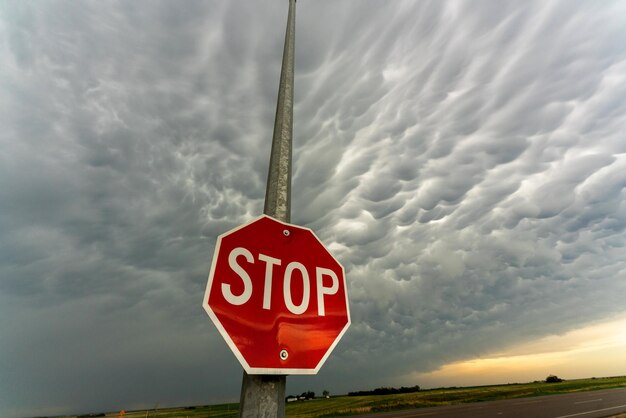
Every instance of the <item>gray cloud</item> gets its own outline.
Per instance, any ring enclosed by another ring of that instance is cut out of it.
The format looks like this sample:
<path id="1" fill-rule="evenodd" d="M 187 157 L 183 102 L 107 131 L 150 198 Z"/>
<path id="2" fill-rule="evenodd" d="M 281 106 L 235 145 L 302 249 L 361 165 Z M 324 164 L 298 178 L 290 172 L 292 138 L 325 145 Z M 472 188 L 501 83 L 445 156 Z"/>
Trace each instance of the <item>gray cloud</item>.
<path id="1" fill-rule="evenodd" d="M 381 2 L 366 0 L 359 2 L 298 2 L 293 203 L 293 221 L 313 228 L 347 268 L 353 325 L 318 376 L 290 378 L 290 390 L 301 391 L 315 385 L 335 392 L 355 389 L 366 376 L 372 384 L 400 384 L 407 374 L 434 369 L 447 362 L 470 358 L 623 312 L 625 198 L 626 52 L 623 4 L 585 2 Z M 217 235 L 261 213 L 286 13 L 284 3 L 189 2 L 182 8 L 163 1 L 147 4 L 87 2 L 73 5 L 51 2 L 10 2 L 0 9 L 0 87 L 0 335 L 0 369 L 7 383 L 0 383 L 0 416 L 15 416 L 210 402 L 237 398 L 241 369 L 199 305 Z"/>

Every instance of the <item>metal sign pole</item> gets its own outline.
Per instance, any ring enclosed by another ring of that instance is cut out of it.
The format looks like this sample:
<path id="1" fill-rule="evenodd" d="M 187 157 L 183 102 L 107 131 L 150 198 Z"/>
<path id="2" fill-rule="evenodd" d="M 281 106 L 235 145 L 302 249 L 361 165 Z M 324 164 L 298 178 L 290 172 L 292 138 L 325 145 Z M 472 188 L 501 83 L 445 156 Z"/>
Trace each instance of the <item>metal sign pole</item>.
<path id="1" fill-rule="evenodd" d="M 264 212 L 267 215 L 284 222 L 290 222 L 291 196 L 292 133 L 293 129 L 293 102 L 294 68 L 295 14 L 295 0 L 289 0 L 289 7 L 282 66 L 279 87 L 275 120 L 267 183 Z M 252 418 L 260 417 L 267 418 L 283 418 L 285 414 L 285 398 L 286 376 L 272 375 L 250 375 L 244 372 L 241 391 L 239 417 Z"/>
<path id="2" fill-rule="evenodd" d="M 273 137 L 268 174 L 264 213 L 283 222 L 290 222 L 291 179 L 293 112 L 294 62 L 295 14 L 295 0 L 289 0 L 289 10 L 278 96 Z"/>

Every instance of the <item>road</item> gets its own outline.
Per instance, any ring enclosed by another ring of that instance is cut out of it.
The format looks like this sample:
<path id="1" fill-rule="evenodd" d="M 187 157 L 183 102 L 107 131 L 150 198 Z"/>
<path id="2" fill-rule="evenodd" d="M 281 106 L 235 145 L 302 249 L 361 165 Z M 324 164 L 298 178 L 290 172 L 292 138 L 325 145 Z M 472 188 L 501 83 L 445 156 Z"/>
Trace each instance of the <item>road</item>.
<path id="1" fill-rule="evenodd" d="M 418 409 L 356 416 L 364 418 L 378 417 L 383 418 L 410 418 L 414 417 L 437 418 L 486 418 L 490 417 L 499 418 L 603 418 L 626 413 L 626 389 L 612 389 L 606 390 L 558 395 L 485 402 L 479 403 Z"/>

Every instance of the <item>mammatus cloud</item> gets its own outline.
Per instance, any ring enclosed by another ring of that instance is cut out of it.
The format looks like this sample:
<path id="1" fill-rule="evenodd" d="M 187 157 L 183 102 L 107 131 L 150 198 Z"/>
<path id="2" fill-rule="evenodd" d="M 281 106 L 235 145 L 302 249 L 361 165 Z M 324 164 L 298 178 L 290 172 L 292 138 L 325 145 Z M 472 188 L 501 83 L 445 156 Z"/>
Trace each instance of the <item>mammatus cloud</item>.
<path id="1" fill-rule="evenodd" d="M 360 66 L 381 85 L 401 72 L 403 81 L 394 81 L 380 98 L 376 89 L 362 89 L 363 95 L 370 91 L 370 112 L 357 128 L 340 134 L 353 138 L 335 168 L 333 186 L 311 183 L 314 210 L 330 213 L 323 221 L 335 226 L 328 235 L 345 251 L 353 284 L 353 300 L 367 319 L 353 327 L 352 338 L 362 332 L 362 350 L 372 350 L 378 341 L 381 355 L 389 346 L 404 347 L 412 365 L 424 358 L 432 364 L 432 355 L 457 356 L 453 349 L 468 350 L 460 341 L 483 340 L 472 345 L 475 354 L 494 349 L 492 335 L 509 342 L 574 326 L 584 318 L 590 319 L 621 310 L 617 289 L 623 289 L 623 263 L 620 259 L 624 221 L 619 209 L 623 204 L 623 142 L 616 127 L 624 124 L 623 112 L 615 111 L 608 130 L 593 123 L 605 109 L 601 102 L 623 110 L 622 88 L 616 87 L 623 78 L 623 45 L 613 36 L 624 29 L 610 24 L 605 32 L 583 31 L 611 10 L 568 10 L 536 4 L 522 10 L 513 5 L 497 10 L 456 10 L 446 5 L 435 13 L 437 31 L 418 34 L 419 25 L 401 32 L 392 45 L 411 45 L 395 56 L 395 48 L 347 47 L 345 55 L 381 54 L 368 66 Z M 430 52 L 439 35 L 446 41 L 436 54 L 419 55 L 420 44 L 428 44 Z M 468 20 L 480 28 L 480 42 L 467 42 L 470 27 Z M 593 52 L 581 39 L 590 35 L 603 46 Z M 598 51 L 613 53 L 609 67 Z M 353 84 L 341 79 L 341 85 L 353 86 L 365 79 L 357 76 Z M 538 328 L 546 316 L 559 319 Z M 339 103 L 346 94 L 338 89 L 334 99 Z M 315 205 L 336 205 L 325 212 Z M 389 356 L 399 369 L 408 367 Z M 334 74 L 334 68 L 324 67 L 319 71 Z M 308 185 L 305 175 L 295 178 Z M 598 280 L 612 285 L 598 287 Z M 587 306 L 578 307 L 583 297 Z M 420 72 L 420 68 L 440 69 Z"/>
<path id="2" fill-rule="evenodd" d="M 294 222 L 312 227 L 344 264 L 348 273 L 353 325 L 317 378 L 289 378 L 295 391 L 317 384 L 336 392 L 354 389 L 366 375 L 373 384 L 386 384 L 454 362 L 504 350 L 523 342 L 568 330 L 623 312 L 625 199 L 626 37 L 622 3 L 560 2 L 385 2 L 298 2 L 293 213 Z M 286 5 L 268 0 L 253 4 L 191 2 L 180 8 L 163 1 L 148 5 L 86 2 L 82 4 L 10 2 L 0 7 L 0 87 L 0 319 L 0 368 L 12 384 L 0 384 L 1 415 L 28 415 L 216 401 L 237 398 L 241 369 L 203 313 L 200 303 L 216 235 L 261 213 L 286 15 Z"/>

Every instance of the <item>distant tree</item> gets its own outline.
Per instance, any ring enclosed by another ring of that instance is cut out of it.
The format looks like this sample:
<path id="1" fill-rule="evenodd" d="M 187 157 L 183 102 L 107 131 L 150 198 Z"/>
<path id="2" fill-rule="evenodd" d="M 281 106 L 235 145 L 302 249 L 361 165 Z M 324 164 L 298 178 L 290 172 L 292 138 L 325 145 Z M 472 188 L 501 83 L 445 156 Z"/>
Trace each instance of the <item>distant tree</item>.
<path id="1" fill-rule="evenodd" d="M 329 392 L 328 390 L 323 390 L 322 394 L 323 394 L 324 397 L 328 397 L 330 393 Z"/>
<path id="2" fill-rule="evenodd" d="M 411 393 L 418 392 L 420 389 L 419 384 L 411 387 L 402 387 L 398 388 L 392 387 L 383 387 L 377 388 L 373 390 L 353 392 L 349 392 L 347 396 L 362 396 L 379 395 L 398 394 Z"/>
<path id="3" fill-rule="evenodd" d="M 312 391 L 306 391 L 308 392 L 303 392 L 301 395 L 302 398 L 307 399 L 314 399 L 315 397 L 315 393 Z"/>
<path id="4" fill-rule="evenodd" d="M 563 381 L 564 380 L 560 378 L 555 375 L 549 375 L 546 379 L 546 383 L 558 383 Z"/>

